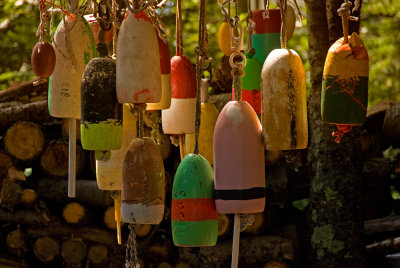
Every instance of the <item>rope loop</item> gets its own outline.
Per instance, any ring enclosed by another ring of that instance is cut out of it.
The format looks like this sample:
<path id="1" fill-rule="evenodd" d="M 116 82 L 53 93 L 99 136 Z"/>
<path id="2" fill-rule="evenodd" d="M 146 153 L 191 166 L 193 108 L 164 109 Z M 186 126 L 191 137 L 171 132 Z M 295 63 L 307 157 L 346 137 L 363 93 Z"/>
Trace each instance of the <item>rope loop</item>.
<path id="1" fill-rule="evenodd" d="M 344 42 L 345 44 L 349 42 L 348 39 L 349 30 L 348 25 L 348 20 L 358 21 L 357 20 L 359 19 L 356 17 L 351 16 L 351 12 L 350 11 L 352 4 L 349 0 L 344 0 L 344 3 L 342 3 L 340 8 L 337 11 L 339 16 L 341 16 L 342 20 L 343 34 L 344 38 Z"/>

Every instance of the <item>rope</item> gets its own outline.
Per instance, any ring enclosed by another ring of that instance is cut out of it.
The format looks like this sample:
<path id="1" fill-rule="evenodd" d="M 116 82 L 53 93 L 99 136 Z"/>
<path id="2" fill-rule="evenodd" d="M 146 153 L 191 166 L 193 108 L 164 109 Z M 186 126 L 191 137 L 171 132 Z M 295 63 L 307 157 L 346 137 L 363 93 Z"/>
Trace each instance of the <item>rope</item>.
<path id="1" fill-rule="evenodd" d="M 206 14 L 206 0 L 200 0 L 199 23 L 199 28 L 198 45 L 195 49 L 196 55 L 197 55 L 196 60 L 196 80 L 197 84 L 196 105 L 195 132 L 195 137 L 194 154 L 199 154 L 198 141 L 200 128 L 201 106 L 201 98 L 200 93 L 201 83 L 203 68 L 204 61 L 208 53 L 207 34 L 205 18 Z"/>
<path id="2" fill-rule="evenodd" d="M 156 2 L 155 0 L 151 0 L 147 1 L 140 7 L 140 5 L 138 1 L 134 1 L 134 7 L 133 9 L 129 1 L 130 0 L 124 0 L 126 5 L 130 12 L 134 13 L 138 13 L 143 11 L 145 10 Z"/>
<path id="3" fill-rule="evenodd" d="M 280 13 L 281 17 L 281 31 L 280 36 L 281 48 L 286 49 L 287 37 L 287 31 L 286 22 L 287 24 L 286 18 L 287 4 L 287 0 L 279 0 Z"/>
<path id="4" fill-rule="evenodd" d="M 269 12 L 269 0 L 266 0 L 265 9 L 265 11 L 261 14 L 263 15 L 263 19 L 269 18 L 270 17 Z"/>
<path id="5" fill-rule="evenodd" d="M 343 30 L 344 42 L 342 43 L 346 44 L 349 42 L 348 37 L 349 31 L 348 20 L 358 21 L 357 20 L 359 19 L 356 17 L 350 16 L 350 9 L 352 5 L 352 3 L 348 0 L 344 0 L 344 2 L 341 6 L 337 11 L 339 15 L 342 19 L 342 26 Z"/>
<path id="6" fill-rule="evenodd" d="M 137 118 L 137 137 L 141 139 L 143 139 L 144 131 L 144 125 L 143 114 L 146 108 L 146 103 L 138 103 L 134 104 L 129 104 L 129 107 L 132 114 L 136 114 Z"/>
<path id="7" fill-rule="evenodd" d="M 161 140 L 160 127 L 161 119 L 160 112 L 158 111 L 148 111 L 146 112 L 148 124 L 151 128 L 151 138 L 156 141 L 157 145 L 159 145 L 161 144 Z"/>
<path id="8" fill-rule="evenodd" d="M 125 267 L 128 268 L 137 268 L 139 265 L 137 255 L 136 235 L 133 228 L 135 228 L 134 224 L 129 224 L 130 233 L 128 239 L 126 249 L 126 255 L 125 260 L 126 262 Z"/>
<path id="9" fill-rule="evenodd" d="M 181 4 L 181 0 L 177 0 L 176 13 L 176 55 L 178 56 L 182 56 L 183 54 L 183 49 L 182 30 L 182 23 Z"/>
<path id="10" fill-rule="evenodd" d="M 351 131 L 352 127 L 353 126 L 347 125 L 341 125 L 339 124 L 337 125 L 338 131 L 336 131 L 332 132 L 332 136 L 335 137 L 336 135 L 335 142 L 339 144 L 344 135 L 345 134 Z"/>
<path id="11" fill-rule="evenodd" d="M 248 34 L 247 39 L 247 50 L 250 51 L 252 50 L 252 34 L 255 29 L 256 24 L 255 23 L 253 20 L 253 14 L 251 10 L 251 0 L 247 0 L 248 14 L 246 18 L 247 23 L 247 27 L 246 29 Z"/>

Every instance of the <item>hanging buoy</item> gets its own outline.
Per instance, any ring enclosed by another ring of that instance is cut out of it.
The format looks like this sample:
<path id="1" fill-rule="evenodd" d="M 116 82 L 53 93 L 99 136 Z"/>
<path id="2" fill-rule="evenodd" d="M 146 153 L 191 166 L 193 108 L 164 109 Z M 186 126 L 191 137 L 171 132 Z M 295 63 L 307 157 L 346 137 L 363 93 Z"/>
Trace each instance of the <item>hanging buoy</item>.
<path id="1" fill-rule="evenodd" d="M 195 129 L 194 123 L 195 119 L 196 101 L 196 82 L 195 71 L 189 59 L 185 56 L 174 56 L 171 60 L 171 86 L 172 96 L 170 109 L 162 110 L 162 126 L 164 134 L 177 134 L 194 133 Z"/>
<path id="2" fill-rule="evenodd" d="M 308 137 L 306 91 L 305 71 L 301 59 L 295 51 L 290 49 L 276 49 L 271 52 L 264 63 L 261 76 L 262 92 L 262 121 L 266 150 L 283 150 L 302 149 L 307 147 Z"/>
<path id="3" fill-rule="evenodd" d="M 92 31 L 96 45 L 99 41 L 98 36 L 98 34 L 100 30 L 100 24 L 96 19 L 93 14 L 87 14 L 89 15 L 84 15 L 84 17 L 88 23 Z M 113 39 L 113 30 L 112 25 L 109 30 L 105 31 L 105 40 L 103 40 L 107 43 L 112 41 Z"/>
<path id="4" fill-rule="evenodd" d="M 256 24 L 255 30 L 252 36 L 252 45 L 256 52 L 254 56 L 260 63 L 264 63 L 265 60 L 270 52 L 275 49 L 280 48 L 280 34 L 281 24 L 280 9 L 269 9 L 269 18 L 264 18 L 263 15 L 264 10 L 253 10 L 253 20 Z"/>
<path id="5" fill-rule="evenodd" d="M 171 105 L 171 63 L 169 47 L 167 42 L 163 40 L 157 35 L 159 50 L 160 57 L 161 75 L 162 90 L 161 97 L 161 101 L 157 103 L 148 103 L 145 110 L 161 110 L 168 109 Z"/>
<path id="6" fill-rule="evenodd" d="M 122 217 L 122 221 L 127 223 L 144 224 L 159 224 L 163 218 L 164 211 L 165 191 L 165 176 L 163 162 L 161 155 L 156 144 L 153 139 L 147 138 L 136 138 L 130 144 L 123 162 L 122 175 L 121 211 Z"/>
<path id="7" fill-rule="evenodd" d="M 211 167 L 205 158 L 200 155 L 192 154 L 188 154 L 181 162 L 176 172 L 172 191 L 171 222 L 173 241 L 176 246 L 187 247 L 212 246 L 216 244 L 218 233 L 218 218 L 213 197 L 213 172 Z"/>
<path id="8" fill-rule="evenodd" d="M 115 150 L 121 148 L 122 138 L 122 105 L 118 103 L 115 92 L 116 70 L 116 66 L 115 61 L 109 58 L 93 58 L 85 67 L 81 83 L 81 100 L 82 104 L 81 125 L 81 139 L 82 147 L 87 150 Z"/>
<path id="9" fill-rule="evenodd" d="M 137 123 L 136 116 L 131 112 L 128 104 L 123 104 L 123 114 L 122 127 L 123 134 L 122 143 L 120 149 L 116 150 L 112 150 L 104 154 L 97 152 L 96 163 L 96 176 L 97 182 L 99 189 L 104 190 L 122 190 L 122 167 L 124 158 L 130 144 L 133 139 L 137 137 Z"/>
<path id="10" fill-rule="evenodd" d="M 40 41 L 34 46 L 31 57 L 31 64 L 33 69 L 36 76 L 46 79 L 50 77 L 54 70 L 56 62 L 56 55 L 53 47 L 50 42 Z"/>
<path id="11" fill-rule="evenodd" d="M 258 118 L 255 112 L 249 104 L 245 101 L 230 101 L 224 107 L 219 116 L 215 127 L 214 136 L 214 158 L 215 190 L 216 207 L 218 212 L 223 214 L 234 213 L 248 213 L 263 212 L 265 204 L 265 176 L 264 147 L 262 137 L 262 129 Z"/>
<path id="12" fill-rule="evenodd" d="M 361 38 L 354 32 L 348 37 L 349 43 L 344 43 L 344 39 L 340 37 L 330 48 L 325 63 L 323 75 L 323 79 L 321 97 L 321 110 L 322 120 L 330 124 L 345 125 L 344 128 L 346 128 L 363 124 L 366 118 L 368 99 L 368 89 L 369 61 L 368 54 Z"/>
<path id="13" fill-rule="evenodd" d="M 201 111 L 199 136 L 198 138 L 199 154 L 203 156 L 213 166 L 213 138 L 215 125 L 218 117 L 219 113 L 217 109 L 214 104 L 206 102 L 207 97 L 205 97 L 201 104 Z M 187 152 L 193 152 L 195 144 L 195 133 L 185 134 L 185 140 Z M 201 97 L 207 95 L 208 89 L 208 79 L 203 78 L 201 82 Z"/>
<path id="14" fill-rule="evenodd" d="M 232 32 L 231 28 L 228 22 L 224 21 L 221 25 L 219 29 L 218 36 L 218 43 L 221 50 L 225 56 L 229 56 L 232 54 L 231 41 L 232 36 L 235 37 L 239 37 L 240 34 L 239 45 L 240 50 L 244 49 L 243 48 L 243 38 L 241 33 L 242 29 L 240 25 L 238 25 L 238 26 L 240 30 L 234 29 L 233 31 L 235 32 Z"/>
<path id="15" fill-rule="evenodd" d="M 81 80 L 84 69 L 87 63 L 97 54 L 95 47 L 94 38 L 87 22 L 81 17 L 76 17 L 73 21 L 66 17 L 64 21 L 61 21 L 57 28 L 54 38 L 56 57 L 57 59 L 54 71 L 49 80 L 49 112 L 51 116 L 61 118 L 71 118 L 80 119 L 81 115 Z"/>
<path id="16" fill-rule="evenodd" d="M 121 26 L 117 42 L 117 55 L 118 55 L 116 71 L 116 88 L 118 101 L 121 103 L 155 103 L 160 102 L 162 89 L 161 82 L 160 58 L 156 32 L 149 17 L 144 12 L 132 13 L 129 11 Z"/>

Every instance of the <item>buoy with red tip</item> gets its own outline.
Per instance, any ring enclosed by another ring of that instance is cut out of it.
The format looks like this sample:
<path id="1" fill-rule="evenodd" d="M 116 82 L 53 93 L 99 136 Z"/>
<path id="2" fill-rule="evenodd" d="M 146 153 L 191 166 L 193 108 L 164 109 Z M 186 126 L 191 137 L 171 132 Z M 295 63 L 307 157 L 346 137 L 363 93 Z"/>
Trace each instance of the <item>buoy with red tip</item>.
<path id="1" fill-rule="evenodd" d="M 49 112 L 51 116 L 61 118 L 69 118 L 69 172 L 68 197 L 75 197 L 75 176 L 76 170 L 75 166 L 76 146 L 76 119 L 80 119 L 81 115 L 81 78 L 86 64 L 97 54 L 95 48 L 94 37 L 86 20 L 78 16 L 66 16 L 60 23 L 57 28 L 54 38 L 57 59 L 54 71 L 50 77 L 49 82 L 49 89 L 48 100 Z M 71 1 L 71 3 L 76 2 L 73 6 L 77 6 L 77 1 Z"/>
<path id="2" fill-rule="evenodd" d="M 88 23 L 92 31 L 96 45 L 99 41 L 98 36 L 98 34 L 100 30 L 100 24 L 96 19 L 93 14 L 87 14 L 89 15 L 84 15 L 84 17 Z M 103 40 L 107 43 L 112 41 L 113 39 L 113 28 L 112 26 L 106 31 L 105 32 L 105 40 Z"/>
<path id="3" fill-rule="evenodd" d="M 136 138 L 130 144 L 123 162 L 122 176 L 121 209 L 122 221 L 127 223 L 142 224 L 159 224 L 163 218 L 164 212 L 165 190 L 165 176 L 163 162 L 161 155 L 157 146 L 153 139 L 149 138 Z"/>
<path id="4" fill-rule="evenodd" d="M 161 75 L 162 90 L 161 97 L 161 101 L 157 103 L 148 103 L 145 110 L 161 110 L 168 109 L 171 105 L 171 60 L 169 48 L 168 43 L 157 35 L 159 50 L 160 57 Z"/>
<path id="5" fill-rule="evenodd" d="M 161 82 L 160 57 L 156 31 L 148 15 L 144 12 L 133 13 L 129 11 L 121 26 L 117 42 L 117 52 L 116 87 L 118 101 L 121 103 L 155 103 L 160 102 L 162 89 Z"/>
<path id="6" fill-rule="evenodd" d="M 209 80 L 206 78 L 202 78 L 200 91 L 202 100 L 201 103 L 200 127 L 198 140 L 199 152 L 200 155 L 207 159 L 211 166 L 213 164 L 213 142 L 214 130 L 215 126 L 219 113 L 217 109 L 214 104 L 207 102 Z M 187 152 L 193 152 L 195 144 L 195 133 L 185 134 L 185 138 L 186 148 Z"/>

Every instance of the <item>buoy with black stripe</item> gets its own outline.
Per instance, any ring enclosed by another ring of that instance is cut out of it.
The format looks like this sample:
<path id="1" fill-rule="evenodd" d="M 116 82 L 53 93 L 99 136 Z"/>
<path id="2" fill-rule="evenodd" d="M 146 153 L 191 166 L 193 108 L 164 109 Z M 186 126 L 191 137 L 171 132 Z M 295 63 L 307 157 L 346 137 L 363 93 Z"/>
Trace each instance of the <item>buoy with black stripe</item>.
<path id="1" fill-rule="evenodd" d="M 263 211 L 265 204 L 265 174 L 264 149 L 261 125 L 255 112 L 248 102 L 244 101 L 229 101 L 222 110 L 217 120 L 214 133 L 214 158 L 215 190 L 215 202 L 218 213 L 228 214 L 233 213 L 254 213 Z"/>
<path id="2" fill-rule="evenodd" d="M 162 88 L 161 81 L 160 58 L 156 31 L 148 15 L 144 12 L 133 13 L 128 10 L 128 14 L 122 23 L 118 37 L 117 44 L 117 49 L 116 86 L 117 98 L 120 103 L 156 103 L 161 101 L 161 96 Z"/>
<path id="3" fill-rule="evenodd" d="M 103 57 L 99 57 L 91 60 L 86 66 L 82 77 L 81 86 L 81 128 L 81 143 L 83 148 L 87 150 L 116 150 L 120 148 L 122 143 L 122 105 L 117 102 L 115 87 L 116 77 L 116 65 L 114 59 Z"/>
<path id="4" fill-rule="evenodd" d="M 121 211 L 122 221 L 127 223 L 142 224 L 159 224 L 163 218 L 164 212 L 165 190 L 165 175 L 162 157 L 156 144 L 152 138 L 136 138 L 131 142 L 127 151 L 123 162 L 122 173 Z"/>
<path id="5" fill-rule="evenodd" d="M 176 172 L 172 192 L 171 219 L 172 235 L 175 246 L 189 247 L 212 246 L 216 244 L 218 233 L 218 217 L 213 197 L 214 191 L 213 186 L 214 182 L 213 177 L 213 171 L 208 161 L 200 155 L 194 154 L 189 154 L 184 157 Z"/>

